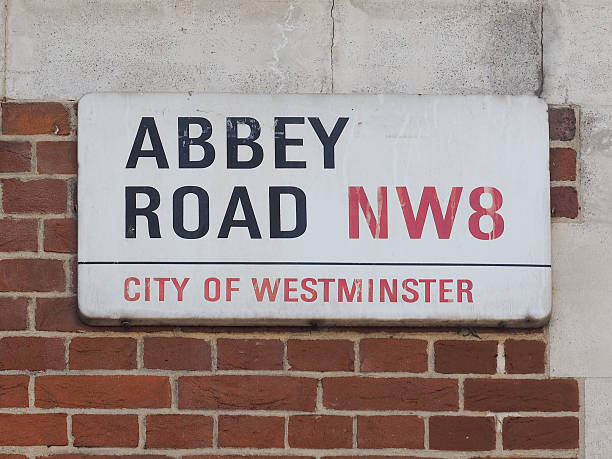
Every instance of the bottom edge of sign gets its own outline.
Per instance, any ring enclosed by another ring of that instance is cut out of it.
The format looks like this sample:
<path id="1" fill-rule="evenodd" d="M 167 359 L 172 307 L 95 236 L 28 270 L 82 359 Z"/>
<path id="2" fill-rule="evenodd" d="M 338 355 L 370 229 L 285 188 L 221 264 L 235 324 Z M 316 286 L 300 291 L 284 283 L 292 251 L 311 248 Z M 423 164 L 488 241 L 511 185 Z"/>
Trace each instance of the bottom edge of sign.
<path id="1" fill-rule="evenodd" d="M 388 320 L 363 318 L 357 319 L 319 319 L 315 318 L 309 319 L 250 318 L 246 319 L 225 318 L 129 318 L 87 317 L 79 311 L 79 317 L 84 323 L 94 326 L 121 326 L 125 328 L 136 326 L 178 326 L 187 327 L 191 326 L 248 327 L 367 327 L 475 327 L 508 328 L 535 328 L 545 326 L 550 320 L 550 312 L 545 316 L 541 317 L 529 316 L 510 319 L 497 318 L 475 319 L 435 319 L 431 318 L 417 319 L 404 318 Z"/>

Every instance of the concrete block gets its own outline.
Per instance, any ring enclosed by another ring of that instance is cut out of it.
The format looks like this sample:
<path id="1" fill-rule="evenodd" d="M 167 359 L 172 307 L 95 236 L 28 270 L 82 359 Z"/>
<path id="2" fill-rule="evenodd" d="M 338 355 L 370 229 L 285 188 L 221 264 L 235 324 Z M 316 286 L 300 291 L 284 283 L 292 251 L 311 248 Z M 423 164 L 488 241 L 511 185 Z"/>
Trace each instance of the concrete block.
<path id="1" fill-rule="evenodd" d="M 585 380 L 585 410 L 586 414 L 585 431 L 585 458 L 590 459 L 606 459 L 610 457 L 610 451 L 612 451 L 612 436 L 609 435 L 612 428 L 612 395 L 612 379 L 597 379 L 589 378 Z"/>
<path id="2" fill-rule="evenodd" d="M 571 223 L 557 223 L 553 225 L 552 237 L 553 289 L 553 312 L 550 330 L 550 367 L 553 376 L 612 377 L 612 354 L 608 351 L 612 346 L 612 334 L 607 324 L 612 323 L 612 265 L 610 261 L 612 257 L 612 217 L 609 204 L 612 193 L 612 106 L 604 107 L 584 107 L 581 120 L 582 146 L 580 165 L 580 197 L 582 205 L 582 222 L 577 224 Z"/>
<path id="3" fill-rule="evenodd" d="M 336 92 L 384 92 L 426 94 L 535 94 L 540 86 L 541 54 L 541 0 L 496 0 L 484 1 L 460 0 L 336 0 L 334 9 L 335 25 L 335 43 L 333 51 L 334 73 L 334 88 Z"/>
<path id="4" fill-rule="evenodd" d="M 544 97 L 551 103 L 559 103 L 568 102 L 580 104 L 612 104 L 612 56 L 608 51 L 612 46 L 612 3 L 608 0 L 545 0 L 543 21 L 544 71 Z"/>
<path id="5" fill-rule="evenodd" d="M 330 0 L 234 0 L 209 0 L 202 2 L 191 0 L 55 0 L 10 0 L 8 11 L 8 38 L 7 95 L 11 98 L 77 98 L 88 92 L 99 91 L 298 92 L 326 92 L 331 88 L 330 59 L 331 33 Z"/>

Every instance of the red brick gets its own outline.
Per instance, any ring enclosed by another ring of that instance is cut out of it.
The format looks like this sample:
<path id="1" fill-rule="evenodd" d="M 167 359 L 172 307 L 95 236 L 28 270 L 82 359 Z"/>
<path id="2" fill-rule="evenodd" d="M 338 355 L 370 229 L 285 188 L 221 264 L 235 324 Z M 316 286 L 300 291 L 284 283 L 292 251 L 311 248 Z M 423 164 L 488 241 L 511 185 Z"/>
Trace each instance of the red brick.
<path id="1" fill-rule="evenodd" d="M 60 331 L 64 332 L 77 331 L 104 330 L 88 326 L 81 321 L 77 314 L 77 297 L 63 297 L 61 298 L 38 298 L 36 310 L 36 329 L 46 331 Z"/>
<path id="2" fill-rule="evenodd" d="M 74 439 L 74 446 L 81 447 L 137 447 L 139 439 L 139 427 L 137 415 L 90 415 L 76 414 L 72 416 L 72 432 Z"/>
<path id="3" fill-rule="evenodd" d="M 352 418 L 347 416 L 311 415 L 290 416 L 288 428 L 288 442 L 290 447 L 297 448 L 329 449 L 334 448 L 350 448 L 352 445 Z"/>
<path id="4" fill-rule="evenodd" d="M 497 341 L 476 341 L 454 340 L 436 341 L 434 345 L 435 357 L 435 371 L 439 373 L 451 374 L 454 373 L 472 373 L 495 374 L 497 367 Z"/>
<path id="5" fill-rule="evenodd" d="M 567 141 L 571 140 L 575 137 L 576 129 L 576 120 L 574 110 L 568 107 L 562 107 L 558 108 L 549 108 L 548 114 L 549 116 L 549 135 L 551 140 L 556 140 Z"/>
<path id="6" fill-rule="evenodd" d="M 413 372 L 418 373 L 427 371 L 427 342 L 423 340 L 403 339 L 372 338 L 372 339 L 362 339 L 359 344 L 360 360 L 360 371 L 365 372 Z"/>
<path id="7" fill-rule="evenodd" d="M 551 216 L 554 217 L 577 218 L 579 211 L 577 192 L 575 188 L 570 186 L 559 186 L 550 188 L 551 210 Z"/>
<path id="8" fill-rule="evenodd" d="M 359 448 L 369 449 L 390 448 L 422 449 L 424 446 L 424 423 L 423 419 L 416 416 L 357 416 L 357 444 Z"/>
<path id="9" fill-rule="evenodd" d="M 0 414 L 0 445 L 11 446 L 60 446 L 67 445 L 67 427 L 65 414 Z"/>
<path id="10" fill-rule="evenodd" d="M 185 455 L 181 457 L 184 459 L 245 459 L 245 455 L 207 455 L 185 456 Z M 297 456 L 293 455 L 289 456 L 269 456 L 247 455 L 248 459 L 314 459 L 313 457 L 305 456 Z"/>
<path id="11" fill-rule="evenodd" d="M 28 142 L 0 141 L 0 173 L 14 173 L 31 171 L 31 144 Z"/>
<path id="12" fill-rule="evenodd" d="M 0 252 L 25 251 L 36 251 L 38 244 L 37 238 L 38 224 L 37 220 L 33 219 L 0 219 Z"/>
<path id="13" fill-rule="evenodd" d="M 284 417 L 248 416 L 219 416 L 219 422 L 218 441 L 220 447 L 259 448 L 284 448 L 285 422 Z"/>
<path id="14" fill-rule="evenodd" d="M 315 407 L 317 381 L 314 379 L 283 376 L 229 375 L 220 376 L 188 376 L 179 378 L 179 409 L 239 409 L 272 410 L 313 411 Z"/>
<path id="15" fill-rule="evenodd" d="M 0 298 L 0 317 L 3 317 L 0 321 L 0 330 L 6 331 L 11 330 L 24 330 L 27 326 L 27 306 L 28 300 L 25 298 Z"/>
<path id="16" fill-rule="evenodd" d="M 35 179 L 31 180 L 9 179 L 2 180 L 3 193 L 2 200 L 3 208 L 6 213 L 28 213 L 32 212 L 51 213 L 64 213 L 67 208 L 67 181 L 58 179 Z"/>
<path id="17" fill-rule="evenodd" d="M 0 459 L 27 459 L 27 456 L 20 455 L 6 454 L 0 454 Z"/>
<path id="18" fill-rule="evenodd" d="M 64 340 L 59 338 L 23 337 L 7 337 L 0 339 L 0 370 L 29 370 L 33 371 L 51 369 L 60 370 L 66 368 L 65 359 Z"/>
<path id="19" fill-rule="evenodd" d="M 402 455 L 396 456 L 368 455 L 360 455 L 358 456 L 322 456 L 322 459 L 357 459 L 355 458 L 362 459 L 440 459 L 438 458 L 434 458 L 430 456 L 418 456 L 420 457 L 412 456 L 406 456 Z"/>
<path id="20" fill-rule="evenodd" d="M 510 339 L 505 341 L 504 345 L 505 355 L 505 365 L 506 373 L 515 374 L 544 373 L 545 369 L 546 353 L 546 342 L 535 340 L 518 340 Z"/>
<path id="21" fill-rule="evenodd" d="M 59 103 L 50 102 L 22 103 L 6 102 L 2 104 L 2 128 L 3 134 L 22 135 L 47 134 L 62 135 L 66 135 L 70 134 L 69 112 L 67 108 Z"/>
<path id="22" fill-rule="evenodd" d="M 72 141 L 52 142 L 45 141 L 36 143 L 37 163 L 37 168 L 39 173 L 56 174 L 76 174 L 77 170 L 77 143 Z"/>
<path id="23" fill-rule="evenodd" d="M 0 260 L 0 291 L 32 292 L 65 291 L 65 276 L 63 264 L 62 260 L 34 259 L 9 259 L 5 260 Z"/>
<path id="24" fill-rule="evenodd" d="M 539 449 L 549 449 L 553 450 L 562 449 L 574 449 L 579 447 L 579 420 L 574 417 L 547 417 L 543 418 L 531 417 L 510 417 L 504 419 L 503 426 L 503 449 L 510 450 L 518 449 L 522 450 Z"/>
<path id="25" fill-rule="evenodd" d="M 344 340 L 289 340 L 287 343 L 287 356 L 289 365 L 292 370 L 313 371 L 354 371 L 354 345 L 352 341 Z"/>
<path id="26" fill-rule="evenodd" d="M 71 370 L 104 369 L 135 369 L 137 365 L 136 358 L 137 345 L 135 340 L 131 338 L 74 338 L 71 342 L 69 348 L 69 364 Z"/>
<path id="27" fill-rule="evenodd" d="M 217 365 L 220 370 L 233 370 L 237 369 L 252 370 L 281 370 L 283 367 L 283 344 L 280 340 L 266 339 L 217 339 Z"/>
<path id="28" fill-rule="evenodd" d="M 29 377 L 25 375 L 0 375 L 0 408 L 23 407 L 28 407 L 28 391 Z"/>
<path id="29" fill-rule="evenodd" d="M 170 384 L 167 377 L 157 376 L 114 375 L 63 375 L 61 376 L 39 376 L 35 382 L 36 407 L 47 408 L 63 407 L 70 408 L 104 408 L 108 409 L 149 408 L 170 408 Z"/>
<path id="30" fill-rule="evenodd" d="M 576 180 L 576 159 L 577 155 L 575 150 L 571 148 L 551 148 L 550 151 L 549 167 L 550 171 L 550 181 L 572 181 Z"/>
<path id="31" fill-rule="evenodd" d="M 495 419 L 491 417 L 444 416 L 432 416 L 429 421 L 430 449 L 437 450 L 460 451 L 486 451 L 495 449 Z"/>
<path id="32" fill-rule="evenodd" d="M 45 459 L 49 458 L 58 459 L 174 459 L 170 456 L 158 455 L 101 455 L 94 454 L 90 455 L 86 454 L 55 454 L 57 455 L 43 456 L 37 456 L 37 459 Z"/>
<path id="33" fill-rule="evenodd" d="M 579 411 L 578 386 L 575 380 L 567 379 L 545 380 L 535 380 L 529 379 L 525 380 L 481 379 L 467 379 L 464 386 L 464 402 L 466 410 L 503 412 L 530 411 L 543 411 L 547 412 L 564 411 Z"/>
<path id="34" fill-rule="evenodd" d="M 212 447 L 213 423 L 212 418 L 207 416 L 193 415 L 182 415 L 153 415 L 147 416 L 146 423 L 146 448 L 175 448 L 179 449 Z"/>
<path id="35" fill-rule="evenodd" d="M 446 378 L 442 379 L 426 378 L 373 378 L 353 377 L 323 378 L 323 405 L 328 408 L 342 410 L 418 410 L 437 411 L 458 410 L 458 380 Z"/>
<path id="36" fill-rule="evenodd" d="M 144 364 L 145 368 L 158 369 L 183 370 L 210 370 L 211 366 L 211 362 L 210 345 L 208 341 L 198 339 L 173 337 L 171 338 L 160 337 L 158 338 L 145 338 L 144 343 Z"/>
<path id="37" fill-rule="evenodd" d="M 77 253 L 77 220 L 72 218 L 67 218 L 65 219 L 50 219 L 44 221 L 44 249 L 46 252 Z"/>

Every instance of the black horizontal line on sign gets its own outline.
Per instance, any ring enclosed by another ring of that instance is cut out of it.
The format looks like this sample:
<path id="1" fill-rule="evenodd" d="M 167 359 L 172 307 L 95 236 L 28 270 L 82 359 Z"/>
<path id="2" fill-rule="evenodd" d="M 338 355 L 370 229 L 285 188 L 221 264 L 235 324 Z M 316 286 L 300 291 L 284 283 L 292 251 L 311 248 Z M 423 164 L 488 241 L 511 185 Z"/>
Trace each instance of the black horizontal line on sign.
<path id="1" fill-rule="evenodd" d="M 538 268 L 551 268 L 551 264 L 535 264 L 493 263 L 427 263 L 405 262 L 312 262 L 268 261 L 91 261 L 87 262 L 78 262 L 78 264 L 85 265 L 284 265 L 325 266 L 433 266 L 442 267 L 446 266 L 453 267 L 515 267 Z"/>

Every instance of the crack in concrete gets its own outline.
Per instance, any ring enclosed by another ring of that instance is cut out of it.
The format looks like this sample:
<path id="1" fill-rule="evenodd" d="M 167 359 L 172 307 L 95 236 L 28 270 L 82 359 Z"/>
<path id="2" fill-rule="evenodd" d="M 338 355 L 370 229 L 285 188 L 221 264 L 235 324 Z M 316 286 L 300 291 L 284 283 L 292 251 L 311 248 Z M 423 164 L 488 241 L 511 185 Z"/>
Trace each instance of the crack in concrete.
<path id="1" fill-rule="evenodd" d="M 273 48 L 273 59 L 269 69 L 276 75 L 277 75 L 280 81 L 278 89 L 279 93 L 284 91 L 286 78 L 282 70 L 279 69 L 280 58 L 279 55 L 280 51 L 286 47 L 289 40 L 286 33 L 295 30 L 295 26 L 291 22 L 293 19 L 293 12 L 295 8 L 293 1 L 289 5 L 288 11 L 283 24 L 278 24 L 277 27 L 281 36 L 281 40 L 279 44 Z"/>

